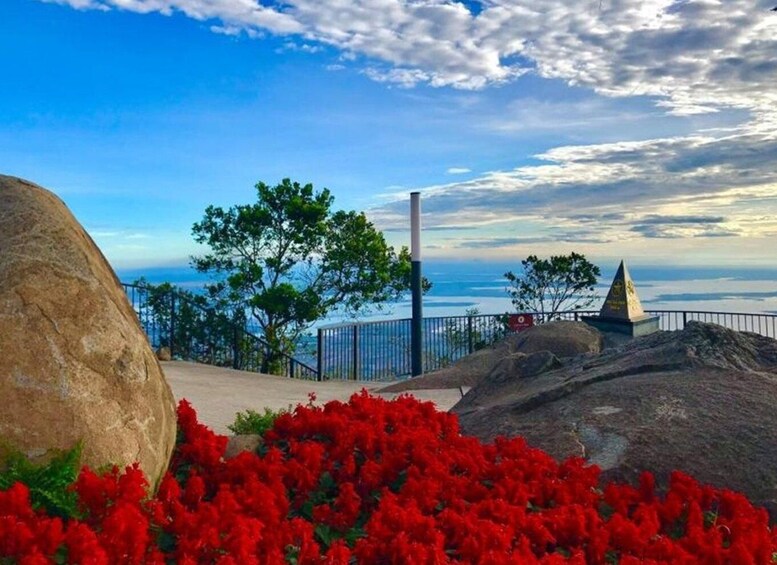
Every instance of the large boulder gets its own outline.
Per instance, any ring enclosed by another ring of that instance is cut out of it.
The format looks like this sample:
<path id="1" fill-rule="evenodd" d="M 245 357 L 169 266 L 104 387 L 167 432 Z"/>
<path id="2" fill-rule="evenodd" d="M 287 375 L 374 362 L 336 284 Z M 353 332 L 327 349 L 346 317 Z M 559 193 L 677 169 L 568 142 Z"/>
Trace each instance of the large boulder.
<path id="1" fill-rule="evenodd" d="M 635 481 L 642 469 L 654 472 L 660 485 L 666 485 L 672 469 L 687 472 L 703 482 L 744 492 L 753 501 L 766 507 L 777 519 L 777 409 L 777 341 L 756 334 L 736 332 L 716 325 L 691 322 L 683 331 L 655 333 L 594 356 L 585 356 L 570 360 L 563 366 L 531 377 L 509 378 L 496 370 L 481 382 L 452 409 L 459 415 L 463 431 L 488 441 L 499 435 L 526 437 L 529 443 L 559 458 L 581 456 L 603 468 L 603 479 Z"/>
<path id="2" fill-rule="evenodd" d="M 510 335 L 505 339 L 510 350 L 527 354 L 543 351 L 549 351 L 559 358 L 575 357 L 579 355 L 600 353 L 604 345 L 603 335 L 596 329 L 582 322 L 572 321 L 555 321 L 534 326 L 525 331 Z"/>
<path id="3" fill-rule="evenodd" d="M 45 459 L 52 449 L 68 449 L 83 441 L 83 462 L 95 468 L 112 463 L 123 467 L 137 461 L 154 485 L 167 468 L 177 434 L 173 394 L 120 284 L 101 252 L 60 199 L 41 187 L 21 179 L 0 175 L 0 399 L 0 441 L 8 447 L 20 450 L 33 460 Z"/>
<path id="4" fill-rule="evenodd" d="M 555 321 L 531 327 L 523 332 L 509 335 L 503 340 L 491 346 L 479 350 L 458 360 L 447 367 L 385 387 L 379 392 L 399 392 L 408 390 L 473 387 L 498 367 L 506 359 L 513 358 L 517 355 L 527 355 L 543 352 L 551 354 L 556 358 L 566 358 L 600 353 L 604 345 L 603 336 L 598 330 L 582 322 L 564 321 Z M 534 357 L 534 363 L 543 357 Z M 526 369 L 532 371 L 536 373 L 536 369 Z"/>

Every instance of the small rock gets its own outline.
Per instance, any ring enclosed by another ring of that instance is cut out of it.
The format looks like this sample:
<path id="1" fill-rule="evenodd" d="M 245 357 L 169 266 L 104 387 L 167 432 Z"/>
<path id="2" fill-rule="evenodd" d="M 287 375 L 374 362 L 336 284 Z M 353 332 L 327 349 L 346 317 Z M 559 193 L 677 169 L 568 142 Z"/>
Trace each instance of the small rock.
<path id="1" fill-rule="evenodd" d="M 171 361 L 171 352 L 169 347 L 164 346 L 157 349 L 156 354 L 158 361 Z"/>
<path id="2" fill-rule="evenodd" d="M 262 436 L 258 434 L 243 434 L 243 435 L 229 436 L 225 451 L 224 458 L 229 459 L 234 457 L 241 453 L 246 451 L 255 452 L 263 444 Z"/>

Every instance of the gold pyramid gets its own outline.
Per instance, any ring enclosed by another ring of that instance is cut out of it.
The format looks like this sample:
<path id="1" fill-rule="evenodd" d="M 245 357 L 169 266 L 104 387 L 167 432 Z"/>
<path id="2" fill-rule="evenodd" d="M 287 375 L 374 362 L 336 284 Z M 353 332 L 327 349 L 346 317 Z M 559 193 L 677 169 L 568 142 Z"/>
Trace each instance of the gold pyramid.
<path id="1" fill-rule="evenodd" d="M 613 318 L 625 320 L 632 320 L 646 317 L 640 301 L 637 295 L 635 286 L 623 260 L 622 260 L 600 312 L 600 317 L 605 318 Z"/>

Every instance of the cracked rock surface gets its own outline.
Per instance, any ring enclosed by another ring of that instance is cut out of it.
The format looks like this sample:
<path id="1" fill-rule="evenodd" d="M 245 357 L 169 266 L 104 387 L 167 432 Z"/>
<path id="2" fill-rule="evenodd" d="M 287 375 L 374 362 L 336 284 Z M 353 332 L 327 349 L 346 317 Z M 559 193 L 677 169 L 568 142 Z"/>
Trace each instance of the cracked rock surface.
<path id="1" fill-rule="evenodd" d="M 451 410 L 460 416 L 462 431 L 488 441 L 499 435 L 526 437 L 528 442 L 558 458 L 581 456 L 603 468 L 603 478 L 635 482 L 643 469 L 655 472 L 658 484 L 666 485 L 671 470 L 679 469 L 706 483 L 742 491 L 755 503 L 766 506 L 775 520 L 777 515 L 777 341 L 756 334 L 734 331 L 712 324 L 690 322 L 683 331 L 659 332 L 595 354 L 565 359 L 562 366 L 530 376 L 518 372 L 511 377 L 508 364 L 499 366 L 480 382 Z"/>
<path id="2" fill-rule="evenodd" d="M 107 464 L 125 466 L 138 460 L 153 486 L 167 467 L 175 439 L 175 404 L 170 388 L 116 276 L 92 240 L 58 197 L 37 185 L 18 178 L 0 175 L 0 400 L 0 443 L 25 452 L 32 459 L 45 458 L 51 449 L 70 449 L 79 441 L 84 441 L 83 463 L 96 468 Z"/>

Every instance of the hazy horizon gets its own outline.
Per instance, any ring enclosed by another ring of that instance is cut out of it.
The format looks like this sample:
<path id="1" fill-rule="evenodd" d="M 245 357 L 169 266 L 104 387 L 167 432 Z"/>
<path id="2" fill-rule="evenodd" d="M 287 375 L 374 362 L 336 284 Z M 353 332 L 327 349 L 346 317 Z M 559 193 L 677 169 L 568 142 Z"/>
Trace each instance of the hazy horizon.
<path id="1" fill-rule="evenodd" d="M 678 310 L 777 313 L 777 268 L 767 269 L 710 268 L 658 266 L 643 266 L 627 263 L 644 308 L 650 310 Z M 423 262 L 423 273 L 434 284 L 431 290 L 424 298 L 424 313 L 426 317 L 463 315 L 468 308 L 478 308 L 481 314 L 499 314 L 513 309 L 505 289 L 506 281 L 503 277 L 505 270 L 520 270 L 520 262 L 429 261 Z M 123 282 L 130 283 L 142 275 L 151 283 L 171 282 L 194 291 L 209 278 L 185 266 L 170 268 L 128 270 L 118 269 L 117 273 Z M 407 318 L 412 314 L 409 297 L 387 306 L 388 310 L 364 316 L 368 318 Z M 602 272 L 597 289 L 600 300 L 604 298 L 617 268 L 617 264 L 600 265 Z M 324 324 L 344 319 L 336 313 L 319 323 Z M 597 303 L 591 309 L 598 309 L 601 304 Z"/>

